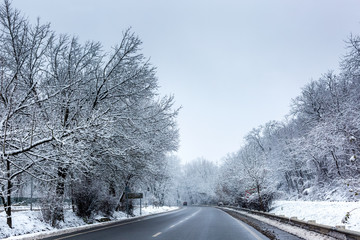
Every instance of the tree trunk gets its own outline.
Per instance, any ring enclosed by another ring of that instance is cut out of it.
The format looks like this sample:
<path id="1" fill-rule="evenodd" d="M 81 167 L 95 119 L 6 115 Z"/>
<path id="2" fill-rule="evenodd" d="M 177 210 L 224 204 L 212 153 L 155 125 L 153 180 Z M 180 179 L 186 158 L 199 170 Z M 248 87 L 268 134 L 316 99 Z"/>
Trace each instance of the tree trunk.
<path id="1" fill-rule="evenodd" d="M 63 202 L 65 190 L 65 181 L 67 174 L 67 168 L 65 167 L 58 167 L 58 174 L 57 172 L 58 177 L 56 189 L 56 193 L 57 203 L 54 210 L 55 214 L 54 215 L 54 223 L 52 224 L 56 224 L 56 221 L 64 221 L 64 215 Z"/>
<path id="2" fill-rule="evenodd" d="M 295 189 L 294 185 L 292 181 L 291 174 L 287 172 L 285 172 L 285 177 L 287 184 L 288 189 L 288 193 L 289 193 Z"/>
<path id="3" fill-rule="evenodd" d="M 71 184 L 71 200 L 72 210 L 75 214 L 76 211 L 75 206 L 74 193 L 73 184 Z"/>
<path id="4" fill-rule="evenodd" d="M 7 224 L 11 229 L 12 227 L 12 212 L 11 203 L 12 205 L 11 201 L 11 197 L 9 194 L 7 197 L 6 216 L 7 214 Z M 11 194 L 11 190 L 8 189 L 8 195 L 10 191 Z"/>
<path id="5" fill-rule="evenodd" d="M 261 185 L 257 184 L 257 191 L 259 199 L 260 207 L 261 209 L 260 210 L 265 212 L 265 208 L 263 203 L 261 194 L 260 193 L 260 186 Z"/>
<path id="6" fill-rule="evenodd" d="M 335 162 L 336 167 L 338 175 L 341 177 L 340 168 L 339 169 L 338 159 L 336 155 L 335 155 L 333 151 L 331 151 L 331 152 L 333 159 Z"/>
<path id="7" fill-rule="evenodd" d="M 7 224 L 11 229 L 12 227 L 12 210 L 11 206 L 12 204 L 11 200 L 12 184 L 10 171 L 11 167 L 10 162 L 9 160 L 6 160 L 7 176 L 7 188 L 6 195 L 7 193 L 6 200 L 6 206 L 5 210 L 7 217 Z M 5 202 L 4 205 L 5 207 Z"/>
<path id="8" fill-rule="evenodd" d="M 109 186 L 109 195 L 112 195 L 110 196 L 115 197 L 116 196 L 116 192 L 115 185 L 113 181 L 110 181 Z"/>

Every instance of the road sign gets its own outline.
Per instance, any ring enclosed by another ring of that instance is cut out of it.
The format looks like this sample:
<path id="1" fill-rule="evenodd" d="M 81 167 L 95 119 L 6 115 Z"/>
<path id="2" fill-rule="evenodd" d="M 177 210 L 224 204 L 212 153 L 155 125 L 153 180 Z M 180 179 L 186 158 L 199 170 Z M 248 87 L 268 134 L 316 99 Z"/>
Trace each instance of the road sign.
<path id="1" fill-rule="evenodd" d="M 143 198 L 143 193 L 127 193 L 128 200 L 129 199 L 138 199 L 141 198 L 139 199 Z"/>

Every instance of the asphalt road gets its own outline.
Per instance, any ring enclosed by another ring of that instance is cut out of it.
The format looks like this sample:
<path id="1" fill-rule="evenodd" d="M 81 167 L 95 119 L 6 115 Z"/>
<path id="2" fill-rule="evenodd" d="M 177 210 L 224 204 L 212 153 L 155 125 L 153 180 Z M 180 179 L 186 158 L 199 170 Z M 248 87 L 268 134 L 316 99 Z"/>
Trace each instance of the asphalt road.
<path id="1" fill-rule="evenodd" d="M 263 235 L 244 223 L 232 217 L 226 213 L 218 209 L 210 207 L 187 207 L 177 211 L 159 215 L 146 217 L 135 221 L 119 223 L 107 226 L 50 238 L 45 239 L 66 239 L 89 240 L 94 239 L 99 240 L 143 240 L 147 239 L 162 240 L 234 240 L 244 240 L 248 239 L 255 240 L 269 239 Z"/>

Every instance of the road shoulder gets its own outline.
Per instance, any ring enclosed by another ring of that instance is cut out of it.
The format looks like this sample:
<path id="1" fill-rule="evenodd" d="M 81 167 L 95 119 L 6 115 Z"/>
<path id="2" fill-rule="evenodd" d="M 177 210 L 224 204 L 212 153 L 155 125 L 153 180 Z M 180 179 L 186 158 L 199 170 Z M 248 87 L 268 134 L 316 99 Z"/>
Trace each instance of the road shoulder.
<path id="1" fill-rule="evenodd" d="M 90 224 L 76 227 L 72 227 L 64 229 L 53 230 L 33 233 L 16 236 L 12 236 L 4 239 L 9 240 L 32 240 L 43 239 L 60 236 L 70 235 L 76 232 L 85 232 L 91 230 L 99 230 L 103 228 L 107 228 L 119 225 L 129 224 L 135 222 L 141 221 L 145 219 L 159 216 L 171 213 L 182 210 L 182 208 L 176 208 L 178 209 L 171 210 L 164 212 L 157 213 L 134 217 L 126 219 L 114 220 L 106 222 Z"/>

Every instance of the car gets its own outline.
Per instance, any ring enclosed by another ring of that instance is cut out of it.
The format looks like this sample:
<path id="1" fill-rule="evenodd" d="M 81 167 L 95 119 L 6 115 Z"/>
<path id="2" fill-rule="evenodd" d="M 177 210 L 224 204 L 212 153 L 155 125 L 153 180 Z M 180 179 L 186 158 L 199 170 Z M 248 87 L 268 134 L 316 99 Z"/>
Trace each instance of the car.
<path id="1" fill-rule="evenodd" d="M 225 204 L 222 202 L 218 202 L 218 206 L 223 206 Z"/>
<path id="2" fill-rule="evenodd" d="M 187 202 L 185 202 L 187 201 L 183 202 L 183 206 L 187 206 Z"/>

